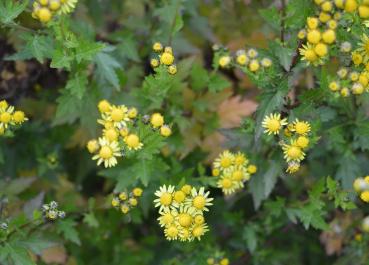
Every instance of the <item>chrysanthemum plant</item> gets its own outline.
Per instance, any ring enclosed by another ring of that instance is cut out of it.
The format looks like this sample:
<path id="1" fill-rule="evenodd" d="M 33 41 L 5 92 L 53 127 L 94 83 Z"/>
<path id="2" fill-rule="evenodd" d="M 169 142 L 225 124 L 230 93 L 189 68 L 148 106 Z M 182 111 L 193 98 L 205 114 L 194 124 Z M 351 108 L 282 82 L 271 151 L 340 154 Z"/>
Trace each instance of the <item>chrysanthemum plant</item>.
<path id="1" fill-rule="evenodd" d="M 65 264 L 161 264 L 165 265 L 204 264 L 338 264 L 343 265 L 366 264 L 368 260 L 369 218 L 365 205 L 369 200 L 368 176 L 369 140 L 368 112 L 369 100 L 369 0 L 174 1 L 4 0 L 0 2 L 0 26 L 5 38 L 0 38 L 0 53 L 5 64 L 0 64 L 0 86 L 6 88 L 0 101 L 0 265 Z"/>

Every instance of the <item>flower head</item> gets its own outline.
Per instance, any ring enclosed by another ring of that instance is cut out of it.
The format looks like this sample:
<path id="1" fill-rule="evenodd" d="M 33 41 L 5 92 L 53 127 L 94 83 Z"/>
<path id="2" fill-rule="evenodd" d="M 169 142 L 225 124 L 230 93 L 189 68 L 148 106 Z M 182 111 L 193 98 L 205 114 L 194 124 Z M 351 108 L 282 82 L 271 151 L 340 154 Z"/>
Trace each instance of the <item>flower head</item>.
<path id="1" fill-rule="evenodd" d="M 278 135 L 282 126 L 283 126 L 287 124 L 287 119 L 281 119 L 281 115 L 278 113 L 273 113 L 268 116 L 265 116 L 265 117 L 262 123 L 263 128 L 265 128 L 265 133 L 268 133 L 268 135 L 273 134 Z"/>
<path id="2" fill-rule="evenodd" d="M 98 143 L 100 147 L 99 152 L 91 159 L 96 160 L 97 160 L 97 165 L 104 163 L 105 168 L 106 167 L 112 167 L 116 165 L 117 163 L 117 158 L 115 157 L 119 157 L 122 156 L 118 144 L 119 143 L 115 141 L 111 142 L 104 137 L 100 137 L 102 138 L 99 138 Z"/>

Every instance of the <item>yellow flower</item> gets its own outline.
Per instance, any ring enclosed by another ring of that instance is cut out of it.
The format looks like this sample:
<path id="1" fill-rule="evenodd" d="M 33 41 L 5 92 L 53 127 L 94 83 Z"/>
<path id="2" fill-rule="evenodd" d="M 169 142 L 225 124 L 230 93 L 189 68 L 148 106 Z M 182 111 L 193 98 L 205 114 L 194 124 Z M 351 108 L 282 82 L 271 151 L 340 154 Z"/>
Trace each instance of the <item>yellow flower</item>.
<path id="1" fill-rule="evenodd" d="M 312 46 L 308 43 L 307 45 L 302 45 L 302 47 L 304 47 L 299 49 L 300 55 L 304 56 L 303 57 L 302 60 L 306 61 L 309 66 L 310 62 L 311 64 L 316 65 L 321 64 L 321 60 L 320 60 L 315 51 L 313 46 Z"/>
<path id="2" fill-rule="evenodd" d="M 257 53 L 256 49 L 250 48 L 252 49 L 249 49 L 247 53 L 248 57 L 252 58 L 256 58 L 258 55 L 258 51 Z"/>
<path id="3" fill-rule="evenodd" d="M 235 157 L 234 156 L 232 153 L 227 150 L 225 150 L 220 154 L 218 158 L 216 158 L 213 164 L 214 168 L 226 169 L 227 168 L 231 166 L 234 162 Z"/>
<path id="4" fill-rule="evenodd" d="M 255 174 L 257 171 L 257 166 L 252 164 L 248 166 L 247 169 L 248 173 L 253 174 Z"/>
<path id="5" fill-rule="evenodd" d="M 312 30 L 317 28 L 319 24 L 319 22 L 318 18 L 314 17 L 308 17 L 307 20 L 307 24 L 308 28 Z"/>
<path id="6" fill-rule="evenodd" d="M 99 165 L 104 162 L 104 167 L 112 167 L 116 165 L 117 161 L 116 157 L 118 157 L 122 156 L 117 142 L 109 142 L 106 138 L 102 137 L 104 138 L 99 138 L 99 143 L 100 149 L 98 153 L 91 159 L 96 160 L 97 160 L 97 165 Z"/>
<path id="7" fill-rule="evenodd" d="M 208 228 L 206 224 L 202 224 L 200 225 L 195 225 L 192 230 L 192 233 L 193 237 L 198 239 L 199 241 L 203 235 L 208 231 Z"/>
<path id="8" fill-rule="evenodd" d="M 320 57 L 322 57 L 326 56 L 328 52 L 328 48 L 326 44 L 322 43 L 318 43 L 315 47 L 314 50 L 316 54 Z"/>
<path id="9" fill-rule="evenodd" d="M 365 190 L 369 190 L 369 184 L 362 178 L 356 178 L 353 184 L 354 190 L 357 192 L 361 192 Z"/>
<path id="10" fill-rule="evenodd" d="M 14 109 L 14 107 L 12 106 L 7 107 L 9 108 L 4 109 L 0 109 L 0 128 L 2 128 L 7 129 L 9 125 L 12 121 L 12 116 Z"/>
<path id="11" fill-rule="evenodd" d="M 135 134 L 129 134 L 129 135 L 125 137 L 124 141 L 127 145 L 129 150 L 138 150 L 142 148 L 143 144 L 142 142 L 141 144 L 139 137 Z"/>
<path id="12" fill-rule="evenodd" d="M 171 128 L 167 125 L 163 125 L 162 127 L 161 125 L 160 131 L 161 135 L 165 137 L 169 137 L 172 133 Z"/>
<path id="13" fill-rule="evenodd" d="M 306 37 L 306 30 L 303 29 L 299 31 L 297 36 L 298 36 L 299 39 L 305 39 Z"/>
<path id="14" fill-rule="evenodd" d="M 350 92 L 348 88 L 346 87 L 345 87 L 341 89 L 340 92 L 341 96 L 344 97 L 348 97 L 350 94 Z"/>
<path id="15" fill-rule="evenodd" d="M 347 76 L 348 72 L 347 68 L 341 67 L 343 68 L 341 68 L 337 71 L 337 75 L 342 79 L 343 79 Z"/>
<path id="16" fill-rule="evenodd" d="M 176 74 L 177 73 L 177 69 L 176 65 L 172 64 L 174 65 L 170 65 L 168 68 L 168 73 L 172 75 Z"/>
<path id="17" fill-rule="evenodd" d="M 369 232 L 369 217 L 365 217 L 362 222 L 362 228 L 364 232 Z"/>
<path id="18" fill-rule="evenodd" d="M 118 140 L 119 134 L 117 130 L 113 128 L 108 128 L 110 129 L 104 129 L 103 131 L 103 135 L 108 141 L 113 142 Z"/>
<path id="19" fill-rule="evenodd" d="M 174 56 L 171 54 L 173 53 L 165 52 L 160 56 L 160 62 L 163 64 L 168 66 L 173 64 L 174 60 Z"/>
<path id="20" fill-rule="evenodd" d="M 282 147 L 284 154 L 284 158 L 285 158 L 287 162 L 294 161 L 298 161 L 298 162 L 304 159 L 305 155 L 305 154 L 300 147 L 297 146 L 295 142 L 291 142 L 291 144 L 290 145 L 286 144 L 285 143 Z"/>
<path id="21" fill-rule="evenodd" d="M 23 122 L 28 120 L 28 119 L 25 115 L 23 111 L 15 111 L 13 114 L 12 118 L 15 123 L 18 124 L 22 124 Z"/>
<path id="22" fill-rule="evenodd" d="M 161 227 L 168 226 L 174 223 L 175 219 L 175 218 L 170 209 L 168 208 L 167 208 L 160 212 L 161 216 L 157 219 L 159 222 L 159 224 Z"/>
<path id="23" fill-rule="evenodd" d="M 56 11 L 60 8 L 61 4 L 59 0 L 50 0 L 49 7 L 52 11 Z"/>
<path id="24" fill-rule="evenodd" d="M 323 11 L 328 12 L 332 11 L 333 7 L 332 2 L 328 1 L 327 1 L 323 3 L 322 2 L 321 8 Z"/>
<path id="25" fill-rule="evenodd" d="M 174 186 L 170 185 L 168 187 L 165 185 L 163 185 L 154 193 L 158 198 L 154 200 L 155 206 L 156 207 L 160 207 L 159 210 L 159 212 L 166 209 L 169 209 L 169 207 L 172 203 L 173 198 Z"/>
<path id="26" fill-rule="evenodd" d="M 57 12 L 61 14 L 66 14 L 72 12 L 76 5 L 78 1 L 79 0 L 60 0 L 61 2 L 61 6 L 59 11 Z"/>
<path id="27" fill-rule="evenodd" d="M 244 66 L 245 64 L 246 66 L 249 61 L 249 59 L 246 54 L 245 51 L 241 50 L 242 51 L 238 51 L 236 55 L 236 62 L 240 65 Z"/>
<path id="28" fill-rule="evenodd" d="M 222 176 L 218 181 L 217 183 L 217 187 L 222 189 L 222 190 L 225 195 L 229 195 L 235 192 L 237 187 L 235 184 L 235 181 L 232 180 L 230 176 Z"/>
<path id="29" fill-rule="evenodd" d="M 5 111 L 8 107 L 9 106 L 6 100 L 1 100 L 0 103 L 0 109 L 1 111 Z"/>
<path id="30" fill-rule="evenodd" d="M 138 188 L 134 188 L 132 192 L 134 196 L 138 197 L 142 196 L 143 190 L 142 189 L 137 187 Z"/>
<path id="31" fill-rule="evenodd" d="M 363 191 L 360 195 L 361 200 L 362 200 L 367 203 L 369 202 L 369 191 Z"/>
<path id="32" fill-rule="evenodd" d="M 272 64 L 272 60 L 268 58 L 264 58 L 261 60 L 261 64 L 262 66 L 267 68 L 271 66 Z"/>
<path id="33" fill-rule="evenodd" d="M 358 72 L 351 72 L 349 76 L 352 82 L 353 81 L 357 81 L 359 79 L 359 75 Z"/>
<path id="34" fill-rule="evenodd" d="M 364 5 L 360 5 L 358 10 L 359 12 L 359 16 L 364 19 L 365 19 L 369 18 L 369 7 Z"/>
<path id="35" fill-rule="evenodd" d="M 259 61 L 255 59 L 254 59 L 250 61 L 249 68 L 251 72 L 255 72 L 259 70 L 260 66 Z"/>
<path id="36" fill-rule="evenodd" d="M 369 82 L 369 81 L 368 77 L 366 73 L 362 73 L 361 75 L 360 73 L 359 79 L 359 83 L 365 87 L 367 87 L 367 86 Z"/>
<path id="37" fill-rule="evenodd" d="M 156 52 L 161 52 L 163 49 L 163 45 L 159 42 L 155 42 L 152 47 L 152 49 Z"/>
<path id="38" fill-rule="evenodd" d="M 214 258 L 208 258 L 207 260 L 207 264 L 210 265 L 214 265 L 215 263 L 215 262 Z"/>
<path id="39" fill-rule="evenodd" d="M 358 5 L 356 0 L 346 0 L 344 9 L 345 9 L 346 12 L 350 12 L 350 13 L 355 11 L 357 9 Z"/>
<path id="40" fill-rule="evenodd" d="M 168 53 L 173 54 L 173 52 L 172 47 L 168 46 L 167 45 L 164 49 L 164 53 Z"/>
<path id="41" fill-rule="evenodd" d="M 234 160 L 234 164 L 239 166 L 244 165 L 248 163 L 248 159 L 246 157 L 244 153 L 240 152 L 239 151 L 236 155 L 235 153 Z"/>
<path id="42" fill-rule="evenodd" d="M 152 115 L 150 121 L 152 125 L 154 128 L 161 127 L 164 123 L 164 117 L 159 113 L 155 113 L 153 114 Z"/>
<path id="43" fill-rule="evenodd" d="M 214 177 L 219 176 L 220 172 L 221 171 L 217 168 L 213 168 L 215 169 L 212 169 L 212 176 L 216 176 Z"/>
<path id="44" fill-rule="evenodd" d="M 322 36 L 319 30 L 313 29 L 315 30 L 310 30 L 307 35 L 307 39 L 309 43 L 314 44 L 316 44 L 320 42 Z"/>
<path id="45" fill-rule="evenodd" d="M 327 44 L 331 44 L 335 42 L 336 38 L 336 34 L 334 30 L 330 29 L 329 29 L 324 32 L 323 31 L 322 37 L 323 41 Z"/>
<path id="46" fill-rule="evenodd" d="M 130 198 L 129 200 L 129 204 L 134 207 L 137 206 L 138 202 L 136 198 Z"/>
<path id="47" fill-rule="evenodd" d="M 172 241 L 170 240 L 175 240 L 177 239 L 179 234 L 179 230 L 177 226 L 173 224 L 171 225 L 169 225 L 166 229 L 165 227 L 164 233 L 167 240 Z"/>
<path id="48" fill-rule="evenodd" d="M 336 6 L 341 9 L 344 9 L 345 0 L 334 0 Z"/>
<path id="49" fill-rule="evenodd" d="M 219 264 L 222 265 L 229 265 L 229 260 L 226 258 L 222 258 L 224 259 L 221 259 Z"/>
<path id="50" fill-rule="evenodd" d="M 352 60 L 355 65 L 359 65 L 363 62 L 363 58 L 362 54 L 361 54 L 357 52 L 353 52 L 352 55 Z"/>
<path id="51" fill-rule="evenodd" d="M 362 61 L 365 65 L 366 64 L 369 62 L 369 37 L 365 34 L 363 34 L 361 38 L 361 42 L 359 42 L 359 48 L 355 51 L 358 53 L 362 56 Z"/>
<path id="52" fill-rule="evenodd" d="M 186 201 L 186 205 L 187 205 L 194 208 L 196 211 L 197 212 L 207 211 L 209 210 L 207 207 L 212 205 L 211 201 L 214 199 L 212 198 L 207 197 L 209 196 L 210 192 L 205 192 L 205 188 L 203 187 L 202 187 L 197 191 L 194 187 L 191 191 L 191 198 L 187 198 Z"/>
<path id="53" fill-rule="evenodd" d="M 121 206 L 121 210 L 123 214 L 127 214 L 128 213 L 130 209 L 128 205 L 126 204 L 122 204 Z"/>
<path id="54" fill-rule="evenodd" d="M 187 185 L 182 186 L 181 191 L 182 191 L 187 195 L 189 195 L 191 193 L 192 187 L 190 185 L 186 184 Z"/>
<path id="55" fill-rule="evenodd" d="M 333 30 L 337 28 L 337 21 L 335 20 L 331 20 L 327 22 L 328 27 Z"/>
<path id="56" fill-rule="evenodd" d="M 304 148 L 308 147 L 309 143 L 309 139 L 307 137 L 303 136 L 299 136 L 296 141 L 297 146 L 303 149 L 306 149 Z"/>
<path id="57" fill-rule="evenodd" d="M 87 148 L 90 153 L 94 153 L 99 149 L 99 145 L 97 140 L 93 139 L 95 140 L 90 140 L 87 144 Z"/>
<path id="58" fill-rule="evenodd" d="M 268 133 L 268 135 L 273 134 L 277 135 L 282 127 L 283 126 L 287 124 L 287 120 L 285 119 L 281 119 L 281 115 L 278 113 L 273 113 L 268 116 L 265 116 L 265 117 L 262 123 L 262 127 L 265 128 L 264 133 Z"/>
<path id="59" fill-rule="evenodd" d="M 150 61 L 150 65 L 154 68 L 158 67 L 159 65 L 159 60 L 155 58 L 152 58 Z"/>
<path id="60" fill-rule="evenodd" d="M 128 196 L 126 192 L 120 192 L 119 195 L 119 199 L 123 201 L 127 200 Z"/>
<path id="61" fill-rule="evenodd" d="M 326 23 L 327 22 L 332 18 L 330 14 L 325 12 L 321 12 L 319 15 L 319 19 L 322 23 Z"/>
<path id="62" fill-rule="evenodd" d="M 51 12 L 48 8 L 44 7 L 43 7 L 39 9 L 38 8 L 37 14 L 36 12 L 38 18 L 42 23 L 46 23 L 50 21 L 52 17 L 52 13 Z"/>
<path id="63" fill-rule="evenodd" d="M 136 118 L 138 113 L 137 109 L 133 107 L 134 108 L 131 108 L 129 109 L 127 115 L 128 113 L 128 118 L 132 119 Z"/>
<path id="64" fill-rule="evenodd" d="M 309 123 L 305 121 L 299 121 L 297 118 L 294 122 L 294 129 L 297 134 L 301 135 L 305 135 L 310 132 L 311 128 Z"/>
<path id="65" fill-rule="evenodd" d="M 346 41 L 347 42 L 343 42 L 340 47 L 340 51 L 346 53 L 350 52 L 352 48 L 352 47 L 351 43 Z"/>
<path id="66" fill-rule="evenodd" d="M 227 55 L 228 56 L 222 56 L 219 58 L 219 62 L 218 63 L 221 68 L 225 68 L 229 65 L 231 61 L 231 57 Z"/>
<path id="67" fill-rule="evenodd" d="M 287 173 L 292 174 L 296 172 L 300 169 L 300 163 L 295 161 L 292 161 L 288 163 L 288 168 L 286 170 Z"/>
<path id="68" fill-rule="evenodd" d="M 180 190 L 179 191 L 175 191 L 173 195 L 173 198 L 176 203 L 180 204 L 184 202 L 186 198 L 186 193 L 184 191 Z"/>
<path id="69" fill-rule="evenodd" d="M 114 197 L 111 202 L 112 206 L 114 207 L 118 207 L 120 204 L 120 202 L 118 198 Z"/>
<path id="70" fill-rule="evenodd" d="M 340 86 L 338 82 L 334 81 L 332 81 L 329 85 L 329 89 L 333 92 L 335 92 L 339 90 Z"/>

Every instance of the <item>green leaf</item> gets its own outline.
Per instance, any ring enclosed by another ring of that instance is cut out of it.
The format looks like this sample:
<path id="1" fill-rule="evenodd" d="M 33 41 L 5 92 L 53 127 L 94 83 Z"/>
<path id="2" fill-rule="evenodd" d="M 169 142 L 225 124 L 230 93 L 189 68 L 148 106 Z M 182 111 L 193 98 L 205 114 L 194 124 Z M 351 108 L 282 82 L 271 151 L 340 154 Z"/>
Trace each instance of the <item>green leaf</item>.
<path id="1" fill-rule="evenodd" d="M 0 4 L 0 23 L 4 24 L 8 24 L 12 23 L 15 18 L 19 16 L 19 14 L 23 12 L 26 8 L 28 4 L 28 0 L 19 1 L 19 4 L 17 1 L 11 0 L 3 0 Z"/>
<path id="2" fill-rule="evenodd" d="M 347 151 L 338 161 L 338 168 L 337 172 L 335 176 L 335 179 L 341 181 L 343 189 L 350 189 L 352 188 L 352 184 L 357 176 L 360 176 L 360 166 L 355 156 L 349 151 Z"/>
<path id="3" fill-rule="evenodd" d="M 75 228 L 76 224 L 77 224 L 74 220 L 70 219 L 64 219 L 66 220 L 62 220 L 58 221 L 56 228 L 58 232 L 59 233 L 63 235 L 65 239 L 70 241 L 78 245 L 82 244 L 81 243 L 79 237 L 78 232 Z"/>
<path id="4" fill-rule="evenodd" d="M 248 224 L 248 225 L 244 227 L 243 234 L 243 238 L 246 242 L 248 250 L 252 253 L 256 250 L 257 246 L 257 234 L 254 226 Z"/>
<path id="5" fill-rule="evenodd" d="M 95 57 L 94 62 L 96 63 L 97 67 L 95 73 L 97 76 L 99 80 L 105 81 L 110 84 L 115 88 L 118 89 L 119 87 L 119 80 L 115 71 L 115 69 L 117 69 L 121 67 L 120 63 L 109 54 L 105 52 L 99 52 Z"/>
<path id="6" fill-rule="evenodd" d="M 96 228 L 99 227 L 99 223 L 95 216 L 93 212 L 89 212 L 89 213 L 84 214 L 83 222 L 85 223 L 92 228 Z"/>
<path id="7" fill-rule="evenodd" d="M 47 239 L 41 237 L 37 235 L 31 235 L 33 236 L 24 238 L 18 242 L 18 245 L 25 248 L 25 249 L 29 249 L 34 253 L 38 255 L 40 255 L 44 249 L 50 248 L 51 247 L 57 245 L 57 242 L 51 241 Z"/>
<path id="8" fill-rule="evenodd" d="M 86 40 L 82 39 L 84 40 L 80 41 L 78 46 L 76 49 L 76 51 L 75 56 L 78 63 L 80 63 L 82 60 L 91 61 L 95 55 L 96 55 L 102 50 L 105 48 L 105 44 L 98 42 L 93 42 Z"/>
<path id="9" fill-rule="evenodd" d="M 284 97 L 288 92 L 288 85 L 287 80 L 283 80 L 279 86 L 278 90 L 276 91 L 272 91 L 264 92 L 262 95 L 260 103 L 257 110 L 256 119 L 256 125 L 255 140 L 257 141 L 260 137 L 263 132 L 262 122 L 265 116 L 268 115 L 274 111 L 281 109 L 285 101 Z"/>
<path id="10" fill-rule="evenodd" d="M 209 81 L 209 77 L 208 73 L 202 66 L 198 64 L 194 64 L 191 70 L 191 75 L 190 73 L 191 79 L 191 85 L 194 90 L 201 90 L 207 87 Z"/>
<path id="11" fill-rule="evenodd" d="M 32 260 L 26 249 L 16 246 L 14 246 L 10 244 L 5 244 L 5 250 L 8 254 L 9 258 L 12 260 L 14 265 L 37 265 Z"/>
<path id="12" fill-rule="evenodd" d="M 25 178 L 17 178 L 13 180 L 8 184 L 4 185 L 6 186 L 1 188 L 3 189 L 0 189 L 0 194 L 3 194 L 8 196 L 13 195 L 17 195 L 19 194 L 28 188 L 36 179 L 36 177 L 29 177 Z"/>
<path id="13" fill-rule="evenodd" d="M 225 88 L 229 88 L 231 85 L 231 83 L 221 76 L 217 74 L 214 74 L 210 76 L 209 83 L 209 91 L 214 92 L 218 92 L 224 90 Z"/>
<path id="14" fill-rule="evenodd" d="M 273 7 L 265 9 L 261 9 L 260 8 L 259 13 L 264 20 L 273 28 L 278 31 L 280 31 L 281 20 L 279 12 L 277 8 L 273 6 Z"/>
<path id="15" fill-rule="evenodd" d="M 62 90 L 62 95 L 57 99 L 58 105 L 56 111 L 55 117 L 52 124 L 54 125 L 58 125 L 66 123 L 72 123 L 79 118 L 79 110 L 81 105 L 81 101 L 68 90 Z"/>
<path id="16" fill-rule="evenodd" d="M 281 161 L 273 161 L 268 165 L 268 169 L 262 176 L 258 175 L 251 178 L 250 183 L 250 188 L 252 195 L 254 203 L 254 208 L 257 209 L 260 207 L 262 201 L 268 198 L 274 187 L 277 181 L 278 176 L 279 176 L 282 171 L 282 165 Z"/>
<path id="17" fill-rule="evenodd" d="M 86 93 L 87 83 L 88 83 L 87 76 L 85 73 L 78 72 L 70 79 L 69 79 L 66 85 L 66 89 L 70 91 L 70 94 L 74 96 L 78 99 L 82 99 L 85 93 Z"/>
<path id="18" fill-rule="evenodd" d="M 63 49 L 59 48 L 61 49 L 55 49 L 53 54 L 51 58 L 51 62 L 50 67 L 53 68 L 63 68 L 70 69 L 72 58 L 67 55 L 67 53 L 65 53 Z"/>

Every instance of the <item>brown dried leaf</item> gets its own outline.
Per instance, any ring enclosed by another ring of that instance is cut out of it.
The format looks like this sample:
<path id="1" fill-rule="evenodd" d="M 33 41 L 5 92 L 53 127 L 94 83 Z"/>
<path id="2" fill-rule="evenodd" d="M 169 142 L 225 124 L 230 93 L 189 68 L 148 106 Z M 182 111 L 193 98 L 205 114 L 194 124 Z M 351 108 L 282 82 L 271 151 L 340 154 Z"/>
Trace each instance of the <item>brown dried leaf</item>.
<path id="1" fill-rule="evenodd" d="M 54 264 L 52 263 L 61 264 L 65 264 L 67 260 L 67 254 L 65 248 L 62 246 L 56 246 L 44 250 L 41 255 L 42 260 L 47 264 Z"/>

